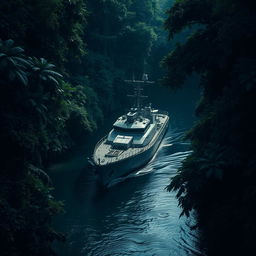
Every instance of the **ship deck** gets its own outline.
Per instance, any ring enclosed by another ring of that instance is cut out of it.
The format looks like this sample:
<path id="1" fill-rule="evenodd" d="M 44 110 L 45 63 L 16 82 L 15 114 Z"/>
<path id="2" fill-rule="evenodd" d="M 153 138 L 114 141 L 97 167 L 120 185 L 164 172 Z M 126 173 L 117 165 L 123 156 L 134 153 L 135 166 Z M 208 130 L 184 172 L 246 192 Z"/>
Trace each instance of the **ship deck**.
<path id="1" fill-rule="evenodd" d="M 150 143 L 143 147 L 133 147 L 126 149 L 128 150 L 113 149 L 111 145 L 106 143 L 107 141 L 107 136 L 106 136 L 100 140 L 97 144 L 93 155 L 93 159 L 95 163 L 99 166 L 102 166 L 114 163 L 132 157 L 145 151 L 152 146 L 167 124 L 169 119 L 168 115 L 164 114 L 158 114 L 159 122 L 160 125 Z"/>

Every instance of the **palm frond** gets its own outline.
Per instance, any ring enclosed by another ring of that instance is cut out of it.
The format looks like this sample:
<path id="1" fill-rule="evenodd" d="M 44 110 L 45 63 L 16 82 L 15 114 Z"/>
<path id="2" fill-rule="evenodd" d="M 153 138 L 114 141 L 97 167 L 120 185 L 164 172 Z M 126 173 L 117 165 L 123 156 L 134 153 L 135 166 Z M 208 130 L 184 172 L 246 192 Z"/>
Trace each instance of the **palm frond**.
<path id="1" fill-rule="evenodd" d="M 33 65 L 32 70 L 36 72 L 41 70 L 40 69 L 40 68 L 36 66 L 34 66 Z"/>
<path id="2" fill-rule="evenodd" d="M 18 55 L 24 53 L 24 49 L 20 47 L 15 47 L 11 49 L 11 54 L 14 55 Z"/>
<path id="3" fill-rule="evenodd" d="M 16 74 L 19 79 L 25 86 L 28 85 L 28 79 L 26 73 L 24 71 L 18 70 L 20 71 L 16 71 Z"/>
<path id="4" fill-rule="evenodd" d="M 15 59 L 14 60 L 26 66 L 30 66 L 31 62 L 30 64 L 30 61 L 22 57 L 15 57 L 17 56 L 11 58 Z"/>
<path id="5" fill-rule="evenodd" d="M 45 74 L 54 76 L 62 78 L 63 76 L 59 73 L 55 71 L 51 70 L 44 70 L 43 73 Z"/>
<path id="6" fill-rule="evenodd" d="M 58 85 L 59 83 L 54 77 L 50 76 L 48 76 L 49 79 Z"/>
<path id="7" fill-rule="evenodd" d="M 49 63 L 48 63 L 45 68 L 50 69 L 57 67 L 53 64 Z"/>
<path id="8" fill-rule="evenodd" d="M 7 61 L 15 67 L 17 65 L 17 61 L 16 63 L 15 60 L 11 57 L 9 57 L 8 59 L 7 57 Z"/>
<path id="9" fill-rule="evenodd" d="M 40 63 L 44 65 L 48 64 L 47 63 L 47 60 L 43 58 L 40 58 Z"/>

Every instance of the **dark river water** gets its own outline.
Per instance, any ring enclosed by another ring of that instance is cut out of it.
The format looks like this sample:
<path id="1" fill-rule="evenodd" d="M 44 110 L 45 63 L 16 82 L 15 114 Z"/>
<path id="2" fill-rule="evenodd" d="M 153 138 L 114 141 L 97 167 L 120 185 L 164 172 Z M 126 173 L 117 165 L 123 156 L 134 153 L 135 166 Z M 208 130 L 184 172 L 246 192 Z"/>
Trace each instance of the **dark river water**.
<path id="1" fill-rule="evenodd" d="M 195 103 L 198 99 L 199 91 L 193 87 L 172 95 L 166 88 L 153 88 L 150 93 L 154 104 L 165 110 L 169 110 L 171 118 L 171 125 L 157 153 L 147 166 L 133 173 L 121 180 L 116 180 L 109 189 L 103 190 L 97 185 L 94 175 L 90 169 L 86 167 L 86 157 L 91 155 L 95 144 L 100 137 L 109 131 L 111 124 L 115 117 L 108 124 L 92 137 L 89 143 L 61 162 L 50 167 L 50 172 L 55 188 L 55 197 L 65 202 L 65 213 L 55 219 L 54 224 L 57 229 L 65 233 L 67 238 L 66 244 L 56 244 L 56 251 L 62 256 L 131 256 L 166 256 L 205 255 L 199 246 L 199 231 L 190 229 L 195 223 L 193 215 L 189 218 L 184 217 L 178 218 L 181 212 L 174 192 L 167 192 L 165 188 L 169 183 L 171 177 L 175 175 L 182 162 L 191 152 L 189 143 L 182 140 L 185 131 L 190 128 L 194 120 L 193 114 Z"/>

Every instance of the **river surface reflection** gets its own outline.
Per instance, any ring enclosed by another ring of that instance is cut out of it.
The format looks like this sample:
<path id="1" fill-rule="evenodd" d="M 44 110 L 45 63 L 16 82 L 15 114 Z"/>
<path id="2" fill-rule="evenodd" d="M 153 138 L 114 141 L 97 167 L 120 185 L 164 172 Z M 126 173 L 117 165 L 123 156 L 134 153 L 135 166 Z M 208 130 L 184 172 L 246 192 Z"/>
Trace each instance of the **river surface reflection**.
<path id="1" fill-rule="evenodd" d="M 181 211 L 174 193 L 169 193 L 164 189 L 169 183 L 172 176 L 176 173 L 182 162 L 190 153 L 188 143 L 181 142 L 182 132 L 173 132 L 170 128 L 154 159 L 145 167 L 122 180 L 116 180 L 112 186 L 106 190 L 101 190 L 97 185 L 94 174 L 88 169 L 81 168 L 86 161 L 80 156 L 73 158 L 68 162 L 56 165 L 51 168 L 53 180 L 56 185 L 56 197 L 65 201 L 67 212 L 56 220 L 56 227 L 67 234 L 67 244 L 57 246 L 60 255 L 68 255 L 113 256 L 117 255 L 156 256 L 161 256 L 203 255 L 198 248 L 198 233 L 189 229 L 194 223 L 193 217 L 188 218 L 184 217 L 179 218 Z"/>
<path id="2" fill-rule="evenodd" d="M 54 222 L 57 229 L 65 233 L 67 237 L 66 244 L 56 244 L 56 251 L 62 256 L 141 256 L 169 256 L 204 255 L 199 248 L 199 235 L 197 230 L 190 230 L 195 223 L 193 216 L 189 218 L 183 217 L 179 218 L 181 212 L 174 192 L 168 193 L 165 188 L 169 183 L 171 177 L 175 175 L 183 160 L 191 153 L 189 143 L 184 142 L 182 138 L 185 130 L 174 128 L 173 122 L 154 158 L 147 166 L 123 179 L 115 180 L 110 188 L 104 190 L 100 189 L 95 180 L 95 176 L 86 165 L 86 153 L 88 157 L 93 149 L 94 144 L 100 137 L 85 147 L 72 157 L 50 167 L 50 172 L 55 188 L 55 197 L 65 202 L 66 213 L 56 218 Z M 191 104 L 187 104 L 187 113 L 194 113 Z M 166 105 L 170 106 L 169 98 L 167 98 Z M 163 91 L 161 99 L 167 94 Z M 176 123 L 180 120 L 176 115 Z M 110 127 L 105 127 L 105 133 Z M 180 101 L 181 96 L 175 100 Z M 161 105 L 165 103 L 162 99 Z M 188 98 L 192 101 L 189 94 Z"/>

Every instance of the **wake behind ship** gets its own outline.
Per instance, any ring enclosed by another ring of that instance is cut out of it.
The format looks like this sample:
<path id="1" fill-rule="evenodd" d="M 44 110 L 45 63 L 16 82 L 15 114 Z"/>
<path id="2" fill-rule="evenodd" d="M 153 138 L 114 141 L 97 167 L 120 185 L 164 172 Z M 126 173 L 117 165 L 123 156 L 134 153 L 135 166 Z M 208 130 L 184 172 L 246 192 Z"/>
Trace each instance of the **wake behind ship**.
<path id="1" fill-rule="evenodd" d="M 127 81 L 135 86 L 134 91 L 134 95 L 130 95 L 135 99 L 135 103 L 128 113 L 118 118 L 113 125 L 113 129 L 103 138 L 95 146 L 93 157 L 93 162 L 100 181 L 104 186 L 108 186 L 114 179 L 124 176 L 147 164 L 156 152 L 167 130 L 169 122 L 169 116 L 167 112 L 154 109 L 150 105 L 142 107 L 141 98 L 147 97 L 142 95 L 142 86 L 153 82 L 148 81 L 148 77 L 147 74 L 143 74 L 143 79 L 138 81 L 134 80 Z"/>

